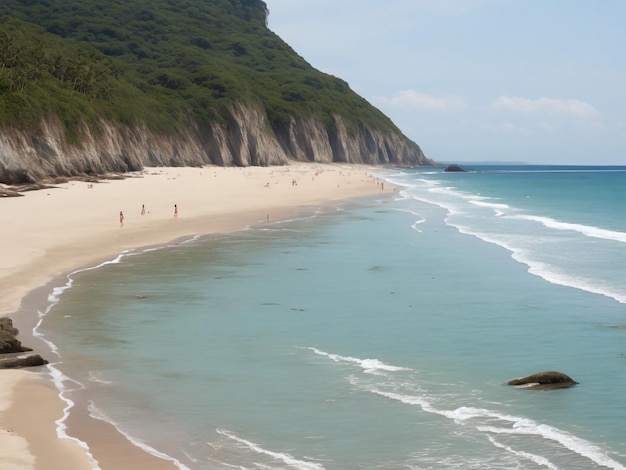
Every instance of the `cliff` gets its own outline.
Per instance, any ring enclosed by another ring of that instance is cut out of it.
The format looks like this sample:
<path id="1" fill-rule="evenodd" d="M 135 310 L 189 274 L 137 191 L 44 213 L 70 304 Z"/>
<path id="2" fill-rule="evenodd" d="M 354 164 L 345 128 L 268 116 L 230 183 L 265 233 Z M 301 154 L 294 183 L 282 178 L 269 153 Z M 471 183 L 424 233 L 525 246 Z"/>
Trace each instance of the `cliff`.
<path id="1" fill-rule="evenodd" d="M 416 144 L 405 137 L 389 118 L 349 88 L 345 80 L 317 71 L 267 27 L 267 5 L 261 0 L 188 0 L 181 3 L 168 0 L 136 0 L 132 2 L 67 0 L 59 4 L 43 0 L 3 0 L 0 4 L 0 183 L 26 183 L 59 176 L 95 175 L 140 169 L 152 165 L 185 166 L 211 164 L 232 166 L 280 165 L 292 160 L 301 161 L 409 165 L 432 165 Z"/>
<path id="2" fill-rule="evenodd" d="M 209 164 L 228 166 L 260 166 L 281 165 L 290 161 L 363 163 L 372 164 L 392 164 L 402 166 L 430 165 L 434 163 L 425 157 L 418 146 L 401 135 L 386 133 L 364 127 L 351 132 L 342 118 L 336 115 L 332 133 L 322 122 L 313 117 L 293 118 L 279 128 L 273 129 L 262 110 L 240 104 L 233 106 L 226 112 L 224 122 L 207 124 L 203 126 L 192 125 L 182 133 L 171 135 L 156 133 L 145 127 L 128 127 L 109 121 L 101 121 L 98 133 L 94 132 L 86 125 L 82 126 L 80 144 L 68 143 L 62 124 L 54 118 L 42 121 L 40 128 L 34 132 L 11 128 L 0 129 L 0 183 L 15 184 L 38 181 L 46 178 L 62 176 L 93 175 L 139 170 L 145 166 L 198 166 Z"/>

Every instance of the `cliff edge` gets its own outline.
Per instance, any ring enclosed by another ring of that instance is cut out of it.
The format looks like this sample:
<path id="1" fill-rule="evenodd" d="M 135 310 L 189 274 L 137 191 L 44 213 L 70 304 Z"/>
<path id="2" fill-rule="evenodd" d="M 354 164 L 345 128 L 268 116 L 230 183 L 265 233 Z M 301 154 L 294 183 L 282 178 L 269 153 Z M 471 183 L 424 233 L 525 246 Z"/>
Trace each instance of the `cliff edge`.
<path id="1" fill-rule="evenodd" d="M 238 103 L 228 110 L 224 122 L 190 126 L 182 133 L 171 135 L 156 133 L 146 127 L 130 127 L 109 121 L 100 121 L 100 132 L 95 133 L 87 126 L 82 126 L 80 143 L 68 143 L 62 124 L 53 118 L 42 122 L 40 127 L 36 132 L 7 128 L 0 130 L 0 183 L 9 184 L 32 183 L 46 178 L 90 175 L 141 170 L 145 166 L 199 166 L 210 164 L 225 166 L 259 166 L 282 165 L 290 161 L 330 163 L 335 162 L 373 164 L 389 164 L 401 166 L 433 165 L 432 161 L 425 157 L 418 145 L 401 135 L 386 133 L 364 127 L 352 132 L 340 116 L 336 116 L 332 132 L 321 122 L 313 117 L 291 118 L 287 124 L 278 129 L 273 129 L 262 110 Z"/>

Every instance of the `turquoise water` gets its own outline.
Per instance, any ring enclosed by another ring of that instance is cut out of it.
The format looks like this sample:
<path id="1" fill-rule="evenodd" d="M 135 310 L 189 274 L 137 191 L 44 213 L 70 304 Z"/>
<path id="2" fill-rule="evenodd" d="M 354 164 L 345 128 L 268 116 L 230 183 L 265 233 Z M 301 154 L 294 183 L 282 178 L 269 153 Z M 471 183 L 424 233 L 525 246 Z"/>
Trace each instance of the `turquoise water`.
<path id="1" fill-rule="evenodd" d="M 146 252 L 127 253 L 95 269 L 72 274 L 70 282 L 53 293 L 54 302 L 37 331 L 58 347 L 61 361 L 52 367 L 87 387 L 83 390 L 63 392 L 68 400 L 78 393 L 89 398 L 91 414 L 114 424 L 137 443 L 171 457 L 179 468 L 312 469 L 561 469 L 626 468 L 626 357 L 626 210 L 626 168 L 480 167 L 477 172 L 453 174 L 430 170 L 398 170 L 384 175 L 400 189 L 393 194 L 324 208 L 311 217 L 260 226 L 238 233 L 204 237 Z M 534 392 L 505 386 L 507 380 L 545 370 L 560 370 L 581 383 L 569 390 Z"/>

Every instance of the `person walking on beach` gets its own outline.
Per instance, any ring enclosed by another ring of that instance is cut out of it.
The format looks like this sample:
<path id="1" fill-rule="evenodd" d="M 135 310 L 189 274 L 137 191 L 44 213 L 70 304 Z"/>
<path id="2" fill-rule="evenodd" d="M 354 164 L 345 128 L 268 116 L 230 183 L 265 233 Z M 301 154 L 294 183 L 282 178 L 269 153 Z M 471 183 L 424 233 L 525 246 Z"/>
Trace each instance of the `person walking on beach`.
<path id="1" fill-rule="evenodd" d="M 145 206 L 146 205 L 142 204 L 141 215 L 145 215 Z"/>
<path id="2" fill-rule="evenodd" d="M 119 218 L 120 223 L 120 227 L 123 227 L 124 225 L 124 216 L 122 211 L 120 211 Z"/>
<path id="3" fill-rule="evenodd" d="M 174 207 L 174 217 L 177 217 L 178 215 L 178 211 L 177 204 L 175 204 Z"/>

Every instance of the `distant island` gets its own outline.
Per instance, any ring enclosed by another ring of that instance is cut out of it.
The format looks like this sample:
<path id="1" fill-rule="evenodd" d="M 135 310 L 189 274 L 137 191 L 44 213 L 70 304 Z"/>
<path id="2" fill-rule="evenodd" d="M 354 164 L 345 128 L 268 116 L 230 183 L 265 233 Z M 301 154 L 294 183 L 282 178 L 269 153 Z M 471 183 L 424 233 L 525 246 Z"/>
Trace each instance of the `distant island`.
<path id="1" fill-rule="evenodd" d="M 443 170 L 446 172 L 466 172 L 467 170 L 463 168 L 456 164 L 450 164 Z"/>

